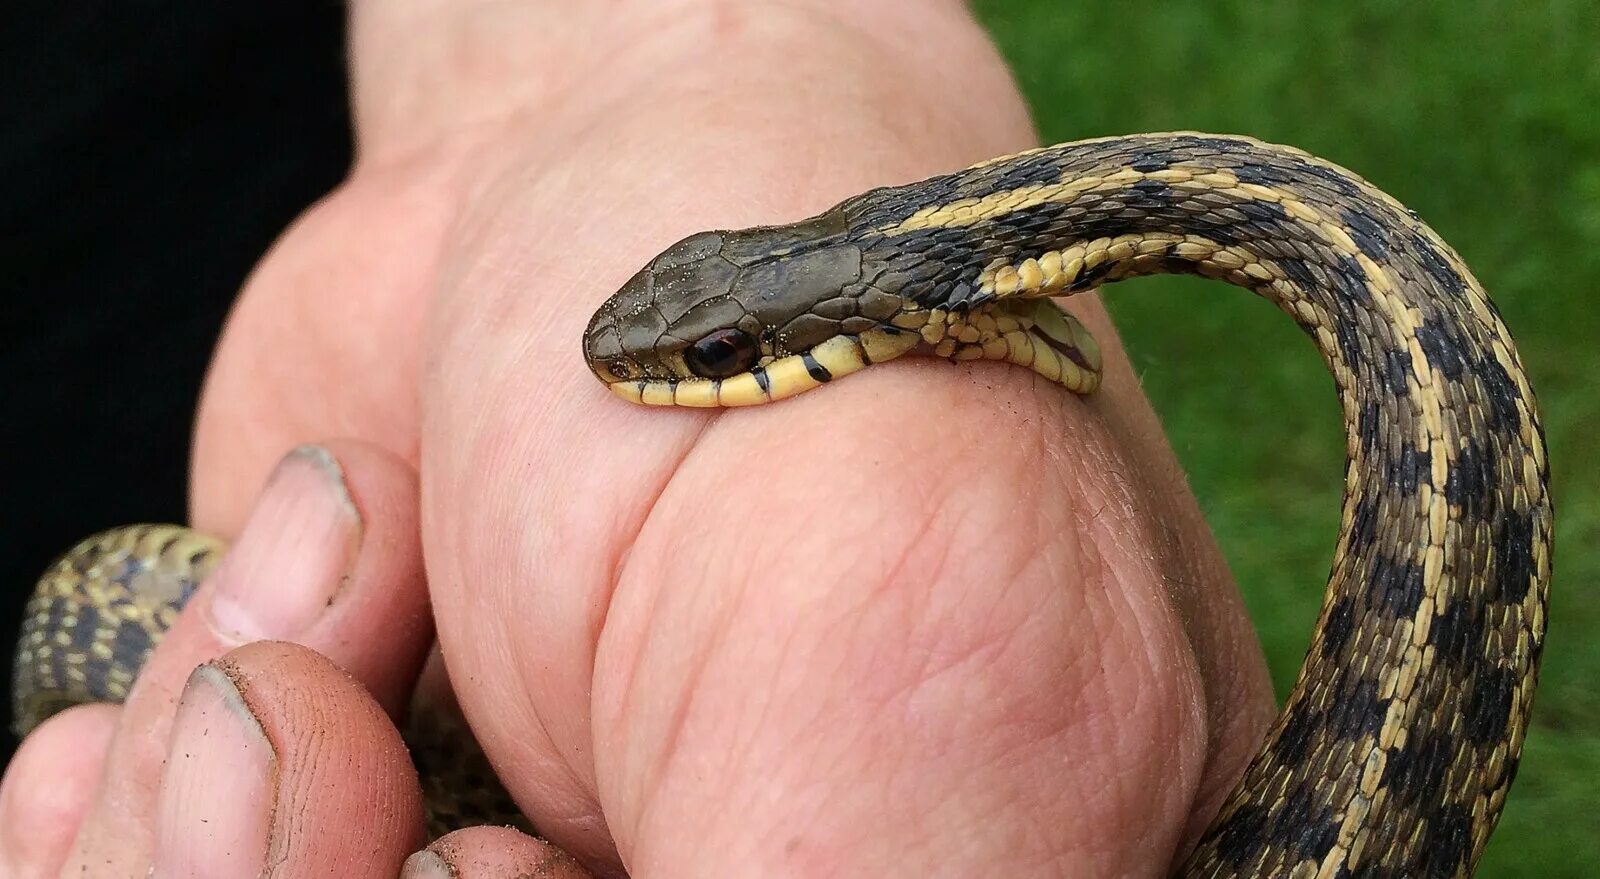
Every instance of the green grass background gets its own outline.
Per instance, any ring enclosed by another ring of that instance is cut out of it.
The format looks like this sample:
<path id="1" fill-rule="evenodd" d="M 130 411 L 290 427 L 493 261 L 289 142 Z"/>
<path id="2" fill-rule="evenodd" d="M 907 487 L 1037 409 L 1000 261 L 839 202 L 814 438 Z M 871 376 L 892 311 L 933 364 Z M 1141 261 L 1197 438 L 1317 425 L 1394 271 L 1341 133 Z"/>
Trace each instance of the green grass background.
<path id="1" fill-rule="evenodd" d="M 1600 5 L 1596 0 L 1318 3 L 978 0 L 976 10 L 1009 58 L 1046 143 L 1109 134 L 1180 129 L 1243 133 L 1304 148 L 1355 170 L 1420 213 L 1459 250 L 1495 298 L 1518 342 L 1543 409 L 1553 471 L 1557 532 L 1550 631 L 1537 707 L 1518 781 L 1479 876 L 1578 877 L 1600 872 L 1600 604 L 1592 587 L 1600 573 L 1600 319 Z M 1337 529 L 1343 442 L 1331 381 L 1300 331 L 1262 300 L 1194 278 L 1158 278 L 1119 284 L 1105 298 L 1234 571 L 1261 634 L 1280 694 L 1291 684 L 1313 627 Z"/>

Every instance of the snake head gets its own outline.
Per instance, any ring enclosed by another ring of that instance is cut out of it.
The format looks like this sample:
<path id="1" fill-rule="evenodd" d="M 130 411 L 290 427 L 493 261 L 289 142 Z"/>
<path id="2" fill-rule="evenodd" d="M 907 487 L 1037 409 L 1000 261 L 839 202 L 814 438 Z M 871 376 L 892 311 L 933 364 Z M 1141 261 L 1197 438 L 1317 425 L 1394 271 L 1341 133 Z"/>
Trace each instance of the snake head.
<path id="1" fill-rule="evenodd" d="M 903 299 L 863 283 L 863 251 L 847 239 L 845 219 L 832 212 L 794 225 L 699 233 L 672 245 L 634 276 L 596 312 L 584 334 L 584 355 L 593 372 L 619 396 L 634 402 L 696 406 L 748 405 L 784 398 L 909 349 L 918 339 L 885 323 L 902 308 Z"/>

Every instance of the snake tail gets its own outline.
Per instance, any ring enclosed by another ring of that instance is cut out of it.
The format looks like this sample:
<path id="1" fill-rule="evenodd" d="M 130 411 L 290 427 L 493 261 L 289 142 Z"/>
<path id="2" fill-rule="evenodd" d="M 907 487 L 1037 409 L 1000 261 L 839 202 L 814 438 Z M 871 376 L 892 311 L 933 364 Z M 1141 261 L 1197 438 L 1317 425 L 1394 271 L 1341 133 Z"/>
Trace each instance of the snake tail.
<path id="1" fill-rule="evenodd" d="M 174 525 L 127 525 L 86 538 L 56 560 L 39 580 L 27 604 L 13 666 L 12 707 L 13 730 L 20 738 L 53 714 L 77 704 L 122 701 L 127 696 L 140 669 L 184 605 L 222 557 L 223 542 Z"/>

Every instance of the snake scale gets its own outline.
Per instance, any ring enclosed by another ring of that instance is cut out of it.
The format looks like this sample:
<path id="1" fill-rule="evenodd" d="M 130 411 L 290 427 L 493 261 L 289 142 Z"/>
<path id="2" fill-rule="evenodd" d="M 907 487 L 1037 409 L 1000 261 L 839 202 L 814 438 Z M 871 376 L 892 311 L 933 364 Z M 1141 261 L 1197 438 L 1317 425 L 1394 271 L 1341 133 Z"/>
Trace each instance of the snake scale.
<path id="1" fill-rule="evenodd" d="M 652 405 L 741 406 L 780 400 L 917 349 L 956 360 L 1001 360 L 1022 366 L 1079 394 L 1099 384 L 1099 351 L 1083 327 L 1052 299 L 1143 274 L 1188 273 L 1226 281 L 1268 298 L 1307 332 L 1334 377 L 1347 431 L 1345 495 L 1330 580 L 1307 657 L 1282 713 L 1222 809 L 1178 873 L 1186 877 L 1469 877 L 1502 810 L 1527 728 L 1545 627 L 1553 516 L 1539 411 L 1511 338 L 1492 303 L 1456 253 L 1412 212 L 1351 172 L 1298 150 L 1234 136 L 1176 133 L 1110 137 L 1032 150 L 912 184 L 871 190 L 797 224 L 693 235 L 662 252 L 598 310 L 583 335 L 584 356 L 597 376 L 625 400 Z M 119 698 L 182 600 L 199 583 L 221 546 L 185 532 L 146 530 L 94 538 L 66 557 L 38 586 L 18 656 L 16 706 L 21 729 L 72 701 Z"/>

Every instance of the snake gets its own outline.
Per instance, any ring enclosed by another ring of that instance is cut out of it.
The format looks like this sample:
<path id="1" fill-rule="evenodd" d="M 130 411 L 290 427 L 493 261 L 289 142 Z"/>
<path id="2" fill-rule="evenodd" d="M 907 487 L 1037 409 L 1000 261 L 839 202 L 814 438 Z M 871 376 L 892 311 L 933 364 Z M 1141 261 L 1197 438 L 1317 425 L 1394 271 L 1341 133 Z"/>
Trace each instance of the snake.
<path id="1" fill-rule="evenodd" d="M 1505 805 L 1527 731 L 1545 634 L 1553 523 L 1542 420 L 1515 345 L 1496 307 L 1457 253 L 1414 212 L 1349 170 L 1298 149 L 1241 136 L 1180 132 L 1103 137 L 1025 151 L 912 183 L 872 189 L 800 222 L 694 234 L 666 248 L 598 308 L 582 334 L 583 360 L 608 390 L 632 404 L 735 408 L 784 400 L 915 351 L 957 361 L 1000 361 L 1020 366 L 1075 395 L 1093 394 L 1101 382 L 1100 349 L 1061 300 L 1128 278 L 1154 274 L 1194 274 L 1251 290 L 1290 316 L 1311 340 L 1334 379 L 1347 437 L 1342 516 L 1326 591 L 1300 674 L 1252 760 L 1175 875 L 1186 877 L 1470 877 Z M 220 543 L 172 525 L 117 529 L 80 544 L 39 581 L 17 654 L 14 714 L 20 730 L 65 705 L 124 696 L 143 660 L 223 550 Z"/>

